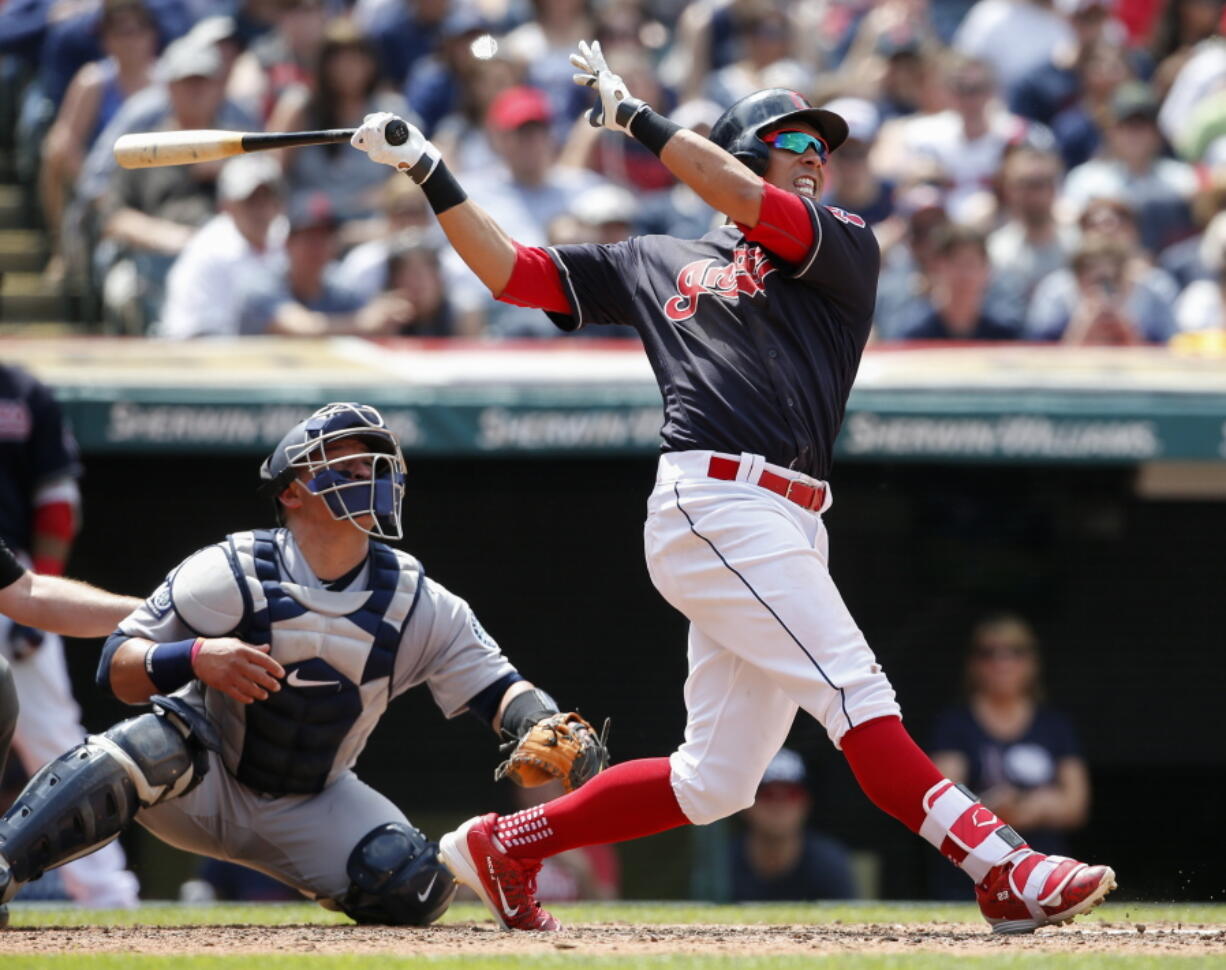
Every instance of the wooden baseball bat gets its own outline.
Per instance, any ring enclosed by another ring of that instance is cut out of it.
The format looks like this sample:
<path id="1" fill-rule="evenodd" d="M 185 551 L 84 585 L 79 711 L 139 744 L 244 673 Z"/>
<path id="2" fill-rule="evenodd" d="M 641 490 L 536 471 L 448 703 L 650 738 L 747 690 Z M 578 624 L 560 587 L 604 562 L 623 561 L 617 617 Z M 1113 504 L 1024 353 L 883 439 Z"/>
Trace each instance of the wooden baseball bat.
<path id="1" fill-rule="evenodd" d="M 245 153 L 275 149 L 344 142 L 350 141 L 356 129 L 332 129 L 300 132 L 238 132 L 222 130 L 201 130 L 169 131 L 125 134 L 116 140 L 114 154 L 119 166 L 130 169 L 181 165 L 218 160 Z M 408 139 L 408 127 L 396 118 L 385 129 L 385 138 L 393 145 L 403 144 Z"/>

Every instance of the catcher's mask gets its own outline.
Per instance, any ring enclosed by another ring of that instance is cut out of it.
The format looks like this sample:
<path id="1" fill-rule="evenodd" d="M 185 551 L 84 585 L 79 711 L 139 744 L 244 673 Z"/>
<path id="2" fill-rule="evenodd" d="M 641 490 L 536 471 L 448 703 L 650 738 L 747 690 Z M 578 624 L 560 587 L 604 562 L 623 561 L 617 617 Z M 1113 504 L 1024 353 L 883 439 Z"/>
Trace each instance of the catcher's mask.
<path id="1" fill-rule="evenodd" d="M 376 409 L 367 405 L 345 402 L 325 405 L 288 432 L 260 467 L 261 493 L 274 500 L 305 469 L 310 473 L 305 485 L 312 493 L 321 496 L 335 520 L 348 520 L 359 531 L 379 539 L 398 539 L 402 537 L 401 510 L 406 474 L 405 462 L 396 438 Z M 367 451 L 327 459 L 326 446 L 331 442 L 350 438 L 360 439 Z M 355 478 L 343 466 L 357 458 L 366 458 L 370 464 L 370 479 Z M 367 515 L 373 519 L 369 527 L 357 521 Z"/>
<path id="2" fill-rule="evenodd" d="M 783 125 L 802 121 L 812 125 L 821 136 L 831 153 L 848 138 L 848 125 L 842 117 L 834 112 L 814 107 L 797 92 L 780 88 L 774 88 L 757 92 L 738 101 L 723 113 L 711 129 L 709 139 L 741 161 L 758 175 L 765 175 L 770 159 L 770 146 L 760 137 L 763 132 Z"/>

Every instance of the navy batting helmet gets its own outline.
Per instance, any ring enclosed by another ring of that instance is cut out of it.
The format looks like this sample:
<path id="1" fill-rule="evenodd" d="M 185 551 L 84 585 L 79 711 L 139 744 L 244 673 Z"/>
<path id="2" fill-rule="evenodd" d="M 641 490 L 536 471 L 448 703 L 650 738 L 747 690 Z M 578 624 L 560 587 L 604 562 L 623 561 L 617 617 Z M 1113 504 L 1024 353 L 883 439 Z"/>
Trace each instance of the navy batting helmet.
<path id="1" fill-rule="evenodd" d="M 797 92 L 780 88 L 762 90 L 743 98 L 725 111 L 716 122 L 709 135 L 710 140 L 736 157 L 758 175 L 765 174 L 769 160 L 770 146 L 759 137 L 762 132 L 789 122 L 806 122 L 814 127 L 826 143 L 829 153 L 838 148 L 848 138 L 848 125 L 841 116 L 831 111 L 815 108 Z"/>
<path id="2" fill-rule="evenodd" d="M 322 497 L 334 518 L 347 520 L 361 531 L 378 538 L 401 539 L 401 509 L 406 473 L 405 463 L 397 439 L 377 410 L 371 406 L 349 402 L 327 404 L 288 431 L 260 468 L 261 493 L 275 499 L 303 469 L 308 470 L 307 489 Z M 367 450 L 361 454 L 329 458 L 326 452 L 327 443 L 344 438 L 358 438 Z M 370 462 L 371 472 L 369 479 L 353 478 L 345 468 L 349 459 L 362 456 Z M 368 517 L 372 524 L 368 527 L 359 521 Z"/>

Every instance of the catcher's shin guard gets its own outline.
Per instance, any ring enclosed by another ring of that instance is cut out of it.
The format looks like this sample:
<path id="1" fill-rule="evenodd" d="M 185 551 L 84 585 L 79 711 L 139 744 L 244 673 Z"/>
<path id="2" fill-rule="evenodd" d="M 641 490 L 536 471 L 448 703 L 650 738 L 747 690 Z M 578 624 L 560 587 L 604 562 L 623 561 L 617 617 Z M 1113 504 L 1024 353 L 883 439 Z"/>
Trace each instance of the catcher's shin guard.
<path id="1" fill-rule="evenodd" d="M 117 724 L 102 735 L 93 736 L 39 770 L 0 821 L 0 870 L 9 869 L 8 884 L 0 890 L 0 903 L 9 901 L 23 884 L 41 876 L 43 872 L 94 851 L 116 838 L 140 808 L 183 793 L 203 774 L 203 760 L 194 759 L 184 735 L 170 720 L 155 714 L 145 714 Z"/>
<path id="2" fill-rule="evenodd" d="M 436 844 L 414 827 L 400 822 L 393 822 L 377 827 L 360 840 L 349 857 L 347 869 L 351 882 L 348 892 L 334 902 L 359 924 L 409 925 L 424 926 L 433 922 L 446 911 L 456 891 L 456 885 L 450 872 L 439 863 Z"/>

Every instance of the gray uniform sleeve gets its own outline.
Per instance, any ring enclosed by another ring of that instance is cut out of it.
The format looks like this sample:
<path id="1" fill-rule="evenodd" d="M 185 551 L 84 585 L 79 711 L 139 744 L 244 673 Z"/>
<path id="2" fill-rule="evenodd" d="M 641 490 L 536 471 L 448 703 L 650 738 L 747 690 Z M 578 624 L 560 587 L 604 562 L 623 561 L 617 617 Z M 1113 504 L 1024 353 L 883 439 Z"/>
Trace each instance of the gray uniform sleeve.
<path id="1" fill-rule="evenodd" d="M 243 596 L 223 545 L 214 545 L 196 552 L 172 571 L 164 582 L 139 608 L 121 622 L 119 629 L 122 633 L 159 642 L 170 642 L 196 636 L 217 637 L 231 634 L 242 620 L 244 611 Z"/>
<path id="2" fill-rule="evenodd" d="M 467 711 L 468 701 L 499 679 L 515 671 L 494 640 L 484 630 L 466 601 L 427 578 L 416 609 L 404 632 L 394 671 L 391 693 L 393 697 L 423 682 L 427 684 L 436 704 L 449 719 Z"/>

